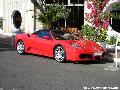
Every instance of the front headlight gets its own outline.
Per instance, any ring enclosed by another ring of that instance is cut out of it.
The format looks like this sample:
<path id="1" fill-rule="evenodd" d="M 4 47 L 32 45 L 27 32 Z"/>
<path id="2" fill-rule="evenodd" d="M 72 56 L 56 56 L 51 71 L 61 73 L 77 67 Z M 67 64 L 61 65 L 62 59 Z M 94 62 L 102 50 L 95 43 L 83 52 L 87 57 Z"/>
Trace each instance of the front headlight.
<path id="1" fill-rule="evenodd" d="M 78 44 L 74 43 L 72 44 L 71 45 L 71 46 L 76 48 L 80 48 L 80 46 Z"/>

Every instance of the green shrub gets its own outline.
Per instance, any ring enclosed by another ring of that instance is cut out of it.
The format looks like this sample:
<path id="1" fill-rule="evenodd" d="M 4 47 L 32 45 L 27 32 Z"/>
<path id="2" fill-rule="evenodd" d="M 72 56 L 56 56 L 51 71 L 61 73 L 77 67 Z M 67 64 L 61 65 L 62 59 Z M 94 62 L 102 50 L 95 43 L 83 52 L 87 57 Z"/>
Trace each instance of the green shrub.
<path id="1" fill-rule="evenodd" d="M 89 25 L 86 25 L 82 26 L 81 34 L 82 32 L 82 34 L 86 39 L 95 41 L 95 37 L 96 33 L 95 29 L 89 26 Z"/>
<path id="2" fill-rule="evenodd" d="M 116 44 L 116 40 L 117 40 L 115 36 L 111 36 L 107 41 L 106 43 L 110 45 L 112 45 Z"/>
<path id="3" fill-rule="evenodd" d="M 101 31 L 100 29 L 96 38 L 96 41 L 99 42 L 106 42 L 107 34 L 107 30 L 105 29 L 101 29 Z"/>
<path id="4" fill-rule="evenodd" d="M 98 42 L 106 42 L 107 34 L 107 30 L 105 29 L 98 30 L 88 25 L 84 25 L 83 27 L 82 25 L 82 29 L 81 32 L 84 37 L 89 40 L 92 40 Z"/>

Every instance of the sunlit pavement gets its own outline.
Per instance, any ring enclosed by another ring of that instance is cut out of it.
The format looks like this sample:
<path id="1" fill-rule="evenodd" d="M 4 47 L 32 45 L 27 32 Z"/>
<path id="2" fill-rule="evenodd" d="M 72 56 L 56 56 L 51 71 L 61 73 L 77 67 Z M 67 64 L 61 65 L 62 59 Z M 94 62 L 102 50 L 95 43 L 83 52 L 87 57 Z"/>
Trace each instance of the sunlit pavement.
<path id="1" fill-rule="evenodd" d="M 0 43 L 0 90 L 93 90 L 93 88 L 96 90 L 104 90 L 103 88 L 107 88 L 106 90 L 111 90 L 111 88 L 117 88 L 112 90 L 120 90 L 120 70 L 113 67 L 113 62 L 109 60 L 105 59 L 104 61 L 91 61 L 75 63 L 70 62 L 66 63 L 59 63 L 55 61 L 51 58 L 44 57 L 36 55 L 29 55 L 31 54 L 23 55 L 18 55 L 14 48 L 11 48 L 10 45 L 8 45 Z"/>

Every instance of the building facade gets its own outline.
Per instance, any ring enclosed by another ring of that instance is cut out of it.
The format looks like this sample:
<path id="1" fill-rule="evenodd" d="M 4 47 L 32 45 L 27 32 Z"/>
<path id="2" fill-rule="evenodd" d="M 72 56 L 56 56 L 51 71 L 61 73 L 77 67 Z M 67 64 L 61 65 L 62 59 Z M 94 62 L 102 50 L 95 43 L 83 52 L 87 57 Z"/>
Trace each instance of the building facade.
<path id="1" fill-rule="evenodd" d="M 32 3 L 31 4 L 30 0 L 3 0 L 3 34 L 7 34 L 8 35 L 16 28 L 22 27 L 20 28 L 26 32 L 29 32 L 27 31 L 33 29 L 33 23 L 34 25 L 33 20 L 34 20 L 33 15 L 34 15 L 33 11 L 29 11 L 34 9 L 32 8 L 34 7 Z"/>
<path id="2" fill-rule="evenodd" d="M 34 5 L 31 1 L 32 0 L 0 0 L 1 1 L 0 4 L 4 5 L 3 6 L 2 13 L 3 11 L 3 32 L 1 32 L 5 35 L 9 35 L 12 34 L 12 31 L 17 28 L 21 28 L 24 32 L 31 33 L 35 31 L 33 30 L 40 29 L 42 28 L 42 24 L 36 20 L 36 13 L 35 15 L 36 9 Z M 52 4 L 53 2 L 54 1 L 57 3 L 62 4 L 63 2 L 65 6 L 71 10 L 70 15 L 66 20 L 66 24 L 64 19 L 59 20 L 58 24 L 57 25 L 61 27 L 65 27 L 63 26 L 70 27 L 74 27 L 80 29 L 81 29 L 81 26 L 88 23 L 89 22 L 84 21 L 84 19 L 85 13 L 89 13 L 90 11 L 89 9 L 88 11 L 87 4 L 84 0 L 46 0 L 46 4 Z"/>
<path id="3" fill-rule="evenodd" d="M 3 18 L 2 20 L 3 16 L 3 0 L 0 0 L 0 34 L 2 34 L 3 22 Z"/>
<path id="4" fill-rule="evenodd" d="M 3 4 L 3 32 L 1 32 L 5 35 L 10 35 L 13 30 L 17 28 L 20 28 L 25 32 L 31 33 L 34 32 L 35 29 L 40 29 L 42 28 L 42 24 L 35 19 L 35 8 L 32 2 L 30 1 L 32 0 L 1 0 L 4 1 L 0 4 Z M 64 5 L 71 10 L 70 15 L 67 19 L 66 26 L 69 27 L 73 27 L 80 28 L 84 23 L 84 0 L 55 0 L 55 2 L 60 4 L 64 3 Z M 61 19 L 60 21 L 59 19 L 59 26 L 64 27 L 65 21 Z M 54 2 L 51 0 L 46 0 L 46 4 L 50 4 Z"/>

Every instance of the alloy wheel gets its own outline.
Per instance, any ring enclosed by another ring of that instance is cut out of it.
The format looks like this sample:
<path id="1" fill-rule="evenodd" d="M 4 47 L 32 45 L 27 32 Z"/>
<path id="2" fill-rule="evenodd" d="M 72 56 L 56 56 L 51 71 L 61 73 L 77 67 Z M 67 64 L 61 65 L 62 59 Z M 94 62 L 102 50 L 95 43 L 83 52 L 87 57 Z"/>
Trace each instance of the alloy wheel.
<path id="1" fill-rule="evenodd" d="M 66 54 L 65 56 L 65 51 L 62 46 L 57 46 L 54 51 L 54 57 L 56 61 L 61 63 L 64 62 L 65 62 Z"/>
<path id="2" fill-rule="evenodd" d="M 24 53 L 25 48 L 24 43 L 21 41 L 20 40 L 17 44 L 17 52 L 20 54 L 24 54 L 25 52 Z"/>

